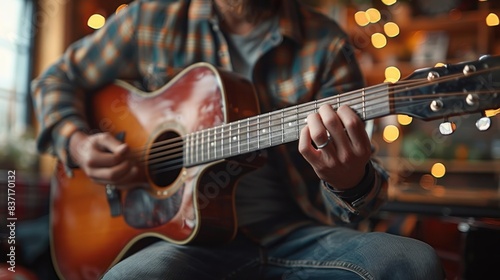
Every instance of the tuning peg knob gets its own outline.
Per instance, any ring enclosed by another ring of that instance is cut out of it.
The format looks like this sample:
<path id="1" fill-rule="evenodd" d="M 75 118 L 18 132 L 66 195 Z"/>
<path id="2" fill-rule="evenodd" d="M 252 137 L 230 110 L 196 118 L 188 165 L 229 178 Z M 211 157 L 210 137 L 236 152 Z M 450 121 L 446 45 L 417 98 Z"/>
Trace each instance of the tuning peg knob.
<path id="1" fill-rule="evenodd" d="M 476 122 L 476 126 L 479 131 L 484 131 L 488 130 L 491 126 L 492 121 L 491 120 L 488 116 L 487 118 L 483 113 L 483 116 L 479 119 Z"/>
<path id="2" fill-rule="evenodd" d="M 450 135 L 454 133 L 456 129 L 456 124 L 453 122 L 451 122 L 446 119 L 445 120 L 445 121 L 439 125 L 439 130 L 442 135 Z"/>

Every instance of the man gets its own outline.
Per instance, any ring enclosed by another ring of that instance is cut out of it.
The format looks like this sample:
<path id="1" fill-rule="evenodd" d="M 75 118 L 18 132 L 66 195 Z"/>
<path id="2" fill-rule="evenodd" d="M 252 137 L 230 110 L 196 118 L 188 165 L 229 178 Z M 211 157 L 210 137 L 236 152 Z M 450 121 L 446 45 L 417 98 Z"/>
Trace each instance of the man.
<path id="1" fill-rule="evenodd" d="M 335 23 L 293 1 L 269 0 L 194 0 L 170 1 L 135 1 L 107 23 L 105 27 L 89 37 L 72 45 L 64 56 L 34 82 L 34 95 L 41 125 L 39 148 L 43 151 L 53 151 L 68 168 L 80 168 L 94 181 L 102 184 L 125 185 L 138 176 L 138 166 L 127 156 L 131 153 L 128 146 L 106 133 L 90 134 L 83 113 L 83 97 L 74 93 L 79 89 L 91 90 L 111 82 L 115 79 L 135 79 L 148 91 L 156 90 L 170 80 L 178 69 L 202 61 L 239 73 L 254 83 L 263 111 L 269 111 L 353 90 L 362 87 L 362 77 L 347 37 Z M 234 241 L 220 246 L 180 245 L 159 241 L 123 260 L 106 273 L 105 279 L 404 279 L 442 279 L 442 272 L 437 257 L 430 246 L 415 240 L 379 233 L 362 233 L 333 224 L 347 223 L 362 219 L 378 208 L 384 199 L 387 186 L 385 175 L 371 160 L 371 145 L 363 123 L 354 111 L 345 105 L 335 110 L 330 106 L 323 106 L 307 117 L 307 125 L 301 130 L 299 142 L 269 149 L 268 161 L 263 167 L 243 177 L 236 191 L 236 203 L 239 231 Z"/>

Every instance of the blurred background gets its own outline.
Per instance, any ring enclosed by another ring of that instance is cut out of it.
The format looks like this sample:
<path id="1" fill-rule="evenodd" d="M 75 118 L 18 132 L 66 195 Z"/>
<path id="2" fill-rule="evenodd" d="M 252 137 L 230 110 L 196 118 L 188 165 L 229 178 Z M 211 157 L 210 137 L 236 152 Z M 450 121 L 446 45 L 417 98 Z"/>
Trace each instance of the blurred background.
<path id="1" fill-rule="evenodd" d="M 492 275 L 500 257 L 500 124 L 499 109 L 486 112 L 452 118 L 458 128 L 450 137 L 439 134 L 439 126 L 444 120 L 425 121 L 404 115 L 390 116 L 374 120 L 373 141 L 378 158 L 391 174 L 390 187 L 390 201 L 377 216 L 358 226 L 363 231 L 384 231 L 425 240 L 436 249 L 443 261 L 449 279 L 483 279 Z M 15 279 L 7 271 L 9 230 L 7 226 L 7 170 L 16 170 L 16 272 L 17 279 L 58 279 L 51 265 L 49 245 L 49 213 L 50 181 L 56 160 L 49 156 L 37 154 L 34 141 L 37 125 L 33 115 L 30 97 L 30 81 L 58 58 L 69 44 L 103 26 L 107 18 L 125 8 L 130 1 L 120 0 L 4 0 L 0 12 L 0 239 L 0 279 Z M 448 63 L 475 60 L 485 54 L 500 55 L 500 1 L 460 0 L 303 0 L 301 1 L 337 20 L 350 36 L 368 86 L 403 81 L 417 69 Z M 475 122 L 482 117 L 489 117 L 493 122 L 488 131 L 478 131 Z"/>

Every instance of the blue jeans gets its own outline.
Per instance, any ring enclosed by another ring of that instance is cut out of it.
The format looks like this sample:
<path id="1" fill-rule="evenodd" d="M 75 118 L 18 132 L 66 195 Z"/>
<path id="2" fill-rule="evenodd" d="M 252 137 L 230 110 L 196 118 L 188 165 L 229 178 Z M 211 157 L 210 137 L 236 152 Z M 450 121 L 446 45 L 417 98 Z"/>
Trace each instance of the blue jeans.
<path id="1" fill-rule="evenodd" d="M 346 228 L 322 226 L 308 226 L 297 230 L 278 242 L 266 247 L 259 246 L 240 234 L 232 243 L 221 246 L 209 246 L 175 245 L 164 241 L 160 241 L 119 262 L 105 275 L 103 279 L 258 279 L 287 279 L 291 280 L 312 279 L 444 279 L 444 274 L 438 258 L 431 246 L 417 240 L 385 233 L 364 233 Z"/>

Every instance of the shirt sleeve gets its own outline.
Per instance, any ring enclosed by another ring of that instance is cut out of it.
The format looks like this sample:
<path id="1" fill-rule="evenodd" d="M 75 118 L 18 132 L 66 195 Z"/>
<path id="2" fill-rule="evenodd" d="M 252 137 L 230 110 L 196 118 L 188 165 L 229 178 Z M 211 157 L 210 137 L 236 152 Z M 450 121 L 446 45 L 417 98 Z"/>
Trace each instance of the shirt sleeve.
<path id="1" fill-rule="evenodd" d="M 365 177 L 360 184 L 368 184 L 368 186 L 355 186 L 368 190 L 358 198 L 351 202 L 343 198 L 325 182 L 322 183 L 321 189 L 323 197 L 327 206 L 331 211 L 337 221 L 344 223 L 352 223 L 361 219 L 368 217 L 383 205 L 387 199 L 387 192 L 388 188 L 387 173 L 376 163 L 372 161 L 369 164 L 370 170 L 366 172 Z"/>
<path id="2" fill-rule="evenodd" d="M 323 181 L 320 186 L 323 199 L 326 205 L 330 210 L 335 220 L 345 223 L 350 223 L 367 217 L 383 205 L 387 197 L 387 185 L 388 175 L 376 161 L 372 159 L 369 164 L 364 178 L 360 184 L 370 184 L 367 186 L 356 186 L 366 192 L 357 197 L 353 202 L 343 198 L 339 194 L 326 184 Z M 316 97 L 318 99 L 356 90 L 364 87 L 364 79 L 356 59 L 353 47 L 348 41 L 348 37 L 341 37 L 330 44 L 329 56 L 327 60 L 327 66 L 323 76 L 321 88 Z M 369 129 L 369 125 L 367 125 L 367 132 Z"/>
<path id="3" fill-rule="evenodd" d="M 110 17 L 105 26 L 92 34 L 72 44 L 59 59 L 37 78 L 32 83 L 32 94 L 35 112 L 39 123 L 39 131 L 37 139 L 37 147 L 40 152 L 50 153 L 57 156 L 66 167 L 73 167 L 70 160 L 67 150 L 69 138 L 75 131 L 80 130 L 88 131 L 89 128 L 85 118 L 85 98 L 87 93 L 113 81 L 118 78 L 137 76 L 137 66 L 136 43 L 134 30 L 137 26 L 139 3 L 134 3 L 117 15 Z"/>

